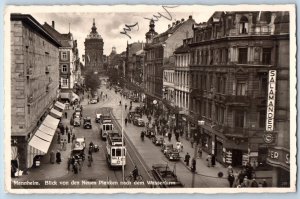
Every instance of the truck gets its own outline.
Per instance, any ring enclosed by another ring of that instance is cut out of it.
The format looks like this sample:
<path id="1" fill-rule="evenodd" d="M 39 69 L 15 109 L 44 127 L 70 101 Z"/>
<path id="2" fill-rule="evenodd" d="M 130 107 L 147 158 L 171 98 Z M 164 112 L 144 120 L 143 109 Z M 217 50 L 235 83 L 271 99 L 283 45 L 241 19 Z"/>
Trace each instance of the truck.
<path id="1" fill-rule="evenodd" d="M 160 187 L 165 188 L 169 188 L 182 187 L 184 186 L 180 181 L 174 171 L 173 171 L 169 168 L 168 164 L 154 164 L 153 166 L 152 164 L 152 169 L 151 171 L 153 176 L 156 181 L 161 182 Z"/>

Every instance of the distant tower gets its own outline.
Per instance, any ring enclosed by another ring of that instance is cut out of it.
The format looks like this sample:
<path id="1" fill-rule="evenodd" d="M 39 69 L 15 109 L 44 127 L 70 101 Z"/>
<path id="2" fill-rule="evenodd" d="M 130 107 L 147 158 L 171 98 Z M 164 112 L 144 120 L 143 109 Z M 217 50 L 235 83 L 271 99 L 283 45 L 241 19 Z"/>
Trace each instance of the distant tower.
<path id="1" fill-rule="evenodd" d="M 159 33 L 155 32 L 155 23 L 153 19 L 152 18 L 149 24 L 149 31 L 145 34 L 146 38 L 146 43 L 151 43 L 154 36 L 158 34 Z"/>
<path id="2" fill-rule="evenodd" d="M 98 71 L 100 75 L 104 71 L 103 60 L 103 49 L 104 43 L 102 37 L 98 34 L 97 29 L 95 25 L 95 19 L 93 19 L 93 25 L 91 29 L 92 30 L 88 36 L 87 34 L 87 36 L 84 43 L 85 45 L 85 67 L 87 70 L 91 69 L 94 71 Z"/>

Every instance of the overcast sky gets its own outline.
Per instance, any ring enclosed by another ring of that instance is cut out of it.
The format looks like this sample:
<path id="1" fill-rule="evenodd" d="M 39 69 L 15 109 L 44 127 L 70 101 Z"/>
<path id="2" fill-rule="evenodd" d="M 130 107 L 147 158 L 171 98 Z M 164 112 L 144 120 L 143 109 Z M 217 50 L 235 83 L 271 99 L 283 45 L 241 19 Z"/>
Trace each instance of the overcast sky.
<path id="1" fill-rule="evenodd" d="M 207 21 L 214 11 L 211 9 L 199 12 L 181 12 L 175 11 L 181 8 L 180 7 L 174 8 L 169 8 L 170 16 L 161 6 L 157 6 L 156 12 L 132 12 L 126 13 L 122 12 L 96 13 L 84 13 L 80 12 L 68 13 L 29 13 L 42 24 L 46 22 L 51 25 L 52 21 L 55 21 L 55 29 L 61 33 L 69 33 L 69 22 L 70 24 L 70 30 L 73 35 L 73 38 L 78 41 L 79 52 L 80 56 L 84 53 L 84 43 L 86 36 L 90 33 L 94 17 L 98 32 L 104 40 L 104 54 L 109 55 L 113 46 L 116 47 L 118 54 L 126 50 L 126 45 L 127 41 L 131 43 L 139 41 L 145 41 L 145 34 L 149 29 L 149 20 L 144 18 L 151 18 L 158 12 L 168 17 L 172 16 L 172 21 L 162 17 L 155 23 L 155 28 L 156 32 L 161 33 L 167 30 L 168 25 L 177 20 L 181 20 L 183 17 L 186 21 L 191 14 L 197 23 Z M 130 25 L 138 23 L 138 27 L 134 27 L 132 31 L 128 32 L 132 39 L 121 33 L 126 24 Z"/>

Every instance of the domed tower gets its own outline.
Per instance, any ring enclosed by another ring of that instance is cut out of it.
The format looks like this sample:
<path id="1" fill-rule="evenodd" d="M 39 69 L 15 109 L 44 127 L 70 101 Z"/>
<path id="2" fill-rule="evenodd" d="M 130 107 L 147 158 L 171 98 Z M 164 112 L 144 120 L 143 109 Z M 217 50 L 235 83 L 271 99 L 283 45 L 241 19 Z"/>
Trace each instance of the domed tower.
<path id="1" fill-rule="evenodd" d="M 152 18 L 149 24 L 149 31 L 145 34 L 146 38 L 146 42 L 147 44 L 152 42 L 153 37 L 159 33 L 155 32 L 155 23 L 153 19 Z"/>
<path id="2" fill-rule="evenodd" d="M 90 34 L 88 35 L 87 36 L 84 43 L 85 45 L 85 67 L 87 70 L 92 69 L 93 71 L 97 71 L 100 75 L 104 70 L 103 65 L 103 48 L 104 44 L 103 40 L 101 36 L 97 31 L 97 28 L 95 24 L 95 19 L 93 19 L 93 23 Z"/>

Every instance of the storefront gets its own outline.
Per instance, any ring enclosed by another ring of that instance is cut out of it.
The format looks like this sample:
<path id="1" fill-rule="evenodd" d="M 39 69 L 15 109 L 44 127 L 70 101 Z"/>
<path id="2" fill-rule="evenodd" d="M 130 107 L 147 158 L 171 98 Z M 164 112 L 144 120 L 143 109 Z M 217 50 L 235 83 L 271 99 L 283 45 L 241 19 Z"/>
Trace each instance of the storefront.
<path id="1" fill-rule="evenodd" d="M 229 140 L 224 140 L 223 147 L 223 154 L 222 161 L 223 159 L 223 164 L 228 165 L 237 166 L 241 166 L 247 162 L 249 161 L 248 147 L 248 143 L 247 142 L 243 142 L 230 140 L 228 139 Z"/>
<path id="2" fill-rule="evenodd" d="M 290 187 L 290 154 L 289 150 L 283 147 L 271 147 L 273 148 L 269 148 L 268 153 L 267 163 L 272 166 L 273 166 L 273 174 L 272 179 L 273 177 L 272 185 L 275 187 Z"/>

